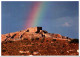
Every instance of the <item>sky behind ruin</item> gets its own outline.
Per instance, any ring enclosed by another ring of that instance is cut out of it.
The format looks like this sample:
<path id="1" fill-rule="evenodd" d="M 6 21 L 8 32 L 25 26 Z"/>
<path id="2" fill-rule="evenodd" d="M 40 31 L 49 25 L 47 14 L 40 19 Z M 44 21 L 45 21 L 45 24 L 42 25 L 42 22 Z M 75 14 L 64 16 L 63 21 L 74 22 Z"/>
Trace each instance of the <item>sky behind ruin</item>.
<path id="1" fill-rule="evenodd" d="M 44 2 L 45 4 L 43 5 L 45 9 L 43 12 L 42 10 L 43 14 L 41 18 L 41 21 L 39 22 L 40 23 L 34 26 L 41 26 L 43 29 L 44 30 L 48 31 L 50 33 L 56 33 L 60 34 L 64 36 L 67 36 L 73 38 L 78 38 L 78 16 L 79 18 L 78 13 L 78 2 L 76 1 L 70 2 L 72 1 L 68 2 L 69 1 L 65 2 L 62 1 L 62 2 L 57 1 L 59 2 L 54 1 L 56 2 L 52 1 L 54 2 Z M 2 32 L 0 33 L 4 34 L 18 31 L 25 29 L 27 28 L 24 28 L 25 23 L 28 16 L 29 16 L 29 12 L 31 11 L 31 7 L 32 7 L 34 2 L 26 2 L 28 1 L 24 2 L 26 1 L 22 2 L 19 2 L 15 1 L 17 2 L 2 1 L 2 21 L 1 19 L 2 23 L 2 28 L 1 26 Z"/>

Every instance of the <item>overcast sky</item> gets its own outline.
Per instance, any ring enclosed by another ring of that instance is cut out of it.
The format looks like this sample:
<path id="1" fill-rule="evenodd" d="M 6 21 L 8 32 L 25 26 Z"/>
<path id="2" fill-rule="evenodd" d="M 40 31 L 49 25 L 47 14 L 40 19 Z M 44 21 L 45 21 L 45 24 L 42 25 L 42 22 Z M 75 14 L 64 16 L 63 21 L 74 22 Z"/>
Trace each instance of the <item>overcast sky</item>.
<path id="1" fill-rule="evenodd" d="M 73 1 L 74 2 L 68 1 L 70 2 L 66 1 L 68 2 L 62 2 L 64 1 L 60 2 L 59 1 L 55 2 L 54 1 L 52 2 L 44 2 L 45 10 L 43 11 L 43 15 L 40 24 L 35 25 L 38 26 L 44 27 L 43 28 L 43 30 L 45 30 L 49 32 L 50 33 L 55 33 L 60 34 L 64 36 L 67 36 L 73 38 L 78 38 L 78 21 L 79 23 L 78 19 L 79 15 L 78 17 L 78 11 L 79 13 L 78 8 L 78 3 L 76 0 L 75 2 Z M 2 2 L 2 28 L 1 26 L 2 30 L 2 34 L 10 33 L 11 32 L 15 32 L 21 30 L 23 30 L 23 27 L 27 18 L 25 17 L 28 17 L 29 13 L 34 2 L 8 2 L 10 1 L 6 2 L 4 2 L 6 1 Z"/>

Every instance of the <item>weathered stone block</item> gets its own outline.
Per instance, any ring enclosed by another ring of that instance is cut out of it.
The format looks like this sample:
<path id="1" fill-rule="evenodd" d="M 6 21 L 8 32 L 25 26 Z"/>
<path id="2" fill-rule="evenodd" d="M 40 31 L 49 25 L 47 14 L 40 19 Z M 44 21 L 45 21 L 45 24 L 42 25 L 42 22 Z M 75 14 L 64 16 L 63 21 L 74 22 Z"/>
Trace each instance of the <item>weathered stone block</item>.
<path id="1" fill-rule="evenodd" d="M 36 33 L 34 32 L 38 33 L 40 32 L 41 29 L 42 31 L 42 27 L 30 27 L 32 28 L 27 28 L 27 32 L 33 32 Z"/>

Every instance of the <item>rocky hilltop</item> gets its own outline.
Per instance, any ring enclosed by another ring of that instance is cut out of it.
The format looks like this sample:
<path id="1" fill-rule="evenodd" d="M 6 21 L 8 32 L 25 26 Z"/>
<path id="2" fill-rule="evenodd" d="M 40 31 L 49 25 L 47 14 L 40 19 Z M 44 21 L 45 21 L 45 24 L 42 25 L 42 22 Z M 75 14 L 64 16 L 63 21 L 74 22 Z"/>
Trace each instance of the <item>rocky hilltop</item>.
<path id="1" fill-rule="evenodd" d="M 38 37 L 39 38 L 45 38 L 43 37 L 47 38 L 51 38 L 63 40 L 69 40 L 70 42 L 71 38 L 65 36 L 59 35 L 61 34 L 48 33 L 47 31 L 43 30 L 42 31 L 42 27 L 32 27 L 30 28 L 25 29 L 27 30 L 23 30 L 11 33 L 1 35 L 2 41 L 0 42 L 5 41 L 9 41 L 10 40 L 15 41 L 25 39 L 23 38 L 28 38 L 29 39 Z"/>
<path id="2" fill-rule="evenodd" d="M 77 52 L 79 52 L 78 48 L 79 50 L 78 45 L 78 39 L 74 39 L 64 36 L 63 36 L 59 34 L 49 33 L 45 30 L 42 30 L 42 27 L 30 27 L 32 28 L 28 28 L 24 30 L 19 31 L 6 34 L 2 34 L 1 36 L 1 40 L 2 44 L 1 42 L 2 46 L 2 55 L 32 55 L 30 56 L 37 55 L 78 55 L 79 53 Z"/>

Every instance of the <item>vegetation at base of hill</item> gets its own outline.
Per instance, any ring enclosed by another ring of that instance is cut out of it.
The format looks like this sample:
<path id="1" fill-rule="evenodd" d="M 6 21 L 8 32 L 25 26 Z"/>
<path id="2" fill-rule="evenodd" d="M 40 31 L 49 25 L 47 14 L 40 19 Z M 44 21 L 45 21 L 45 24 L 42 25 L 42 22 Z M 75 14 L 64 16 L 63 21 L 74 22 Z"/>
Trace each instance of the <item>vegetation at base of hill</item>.
<path id="1" fill-rule="evenodd" d="M 47 43 L 49 40 L 46 40 Z"/>
<path id="2" fill-rule="evenodd" d="M 34 41 L 34 38 L 31 38 L 31 41 Z"/>
<path id="3" fill-rule="evenodd" d="M 43 43 L 45 39 L 46 38 L 42 38 L 41 43 Z"/>
<path id="4" fill-rule="evenodd" d="M 73 39 L 68 43 L 79 43 L 79 40 L 77 39 Z"/>
<path id="5" fill-rule="evenodd" d="M 78 50 L 78 43 L 69 44 L 69 42 L 68 41 L 63 41 L 63 40 L 56 40 L 53 42 L 52 39 L 48 38 L 47 39 L 46 38 L 42 38 L 41 39 L 39 38 L 39 40 L 36 40 L 36 38 L 34 38 L 34 40 L 32 42 L 31 39 L 30 40 L 28 39 L 28 40 L 20 40 L 20 41 L 15 41 L 11 43 L 10 42 L 8 42 L 5 44 L 5 42 L 3 42 L 1 48 L 2 55 L 23 55 L 23 56 L 26 55 L 27 56 L 27 55 L 32 55 L 35 56 L 35 55 L 44 55 L 45 54 L 45 55 L 72 55 L 72 54 L 78 55 L 77 49 Z M 71 49 L 71 50 L 74 50 L 73 52 L 70 52 L 68 53 L 68 51 Z M 20 53 L 20 51 L 23 51 L 23 53 Z M 32 38 L 33 39 L 33 38 Z M 76 44 L 76 45 L 75 44 Z M 75 50 L 74 49 L 75 49 Z M 38 53 L 37 52 L 38 52 Z M 36 54 L 37 53 L 37 54 Z"/>
<path id="6" fill-rule="evenodd" d="M 7 41 L 2 42 L 6 44 L 7 43 L 13 43 L 15 41 L 9 40 Z"/>
<path id="7" fill-rule="evenodd" d="M 56 41 L 56 39 L 52 39 L 52 41 Z"/>
<path id="8" fill-rule="evenodd" d="M 22 39 L 25 40 L 29 40 L 26 38 Z"/>
<path id="9" fill-rule="evenodd" d="M 39 38 L 36 38 L 34 39 L 39 40 Z"/>

